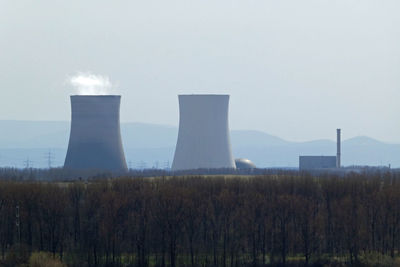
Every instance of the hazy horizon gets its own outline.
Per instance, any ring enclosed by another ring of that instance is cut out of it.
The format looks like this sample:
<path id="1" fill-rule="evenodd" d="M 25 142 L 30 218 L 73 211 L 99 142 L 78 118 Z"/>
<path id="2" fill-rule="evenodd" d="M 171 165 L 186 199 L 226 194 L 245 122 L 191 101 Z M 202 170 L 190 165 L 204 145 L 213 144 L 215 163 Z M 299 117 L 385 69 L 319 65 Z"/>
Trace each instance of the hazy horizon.
<path id="1" fill-rule="evenodd" d="M 330 141 L 336 143 L 337 140 L 336 131 L 335 129 L 333 136 L 329 138 L 318 138 L 307 140 L 297 141 L 289 140 L 277 135 L 274 135 L 262 130 L 252 129 L 230 129 L 230 132 L 240 131 L 243 132 L 257 132 L 281 139 L 286 142 L 295 143 L 305 143 L 319 141 Z M 134 121 L 121 121 L 121 125 L 130 124 L 138 124 L 158 127 L 171 128 L 176 129 L 178 132 L 179 125 L 175 125 L 158 123 L 154 123 Z M 392 143 L 383 141 L 371 136 L 364 135 L 346 136 L 343 139 L 343 133 L 341 138 L 342 142 L 358 138 L 366 138 L 377 141 L 383 144 L 394 145 L 400 144 L 400 143 Z M 45 122 L 54 123 L 66 123 L 70 124 L 70 120 L 1 120 L 0 118 L 0 122 L 4 121 L 13 122 L 18 122 L 47 123 Z"/>
<path id="2" fill-rule="evenodd" d="M 399 2 L 394 0 L 379 1 L 365 0 L 254 1 L 185 1 L 181 0 L 161 1 L 56 1 L 44 0 L 39 2 L 25 1 L 2 1 L 0 11 L 0 120 L 70 121 L 69 95 L 76 93 L 69 81 L 75 74 L 86 73 L 107 77 L 112 84 L 111 93 L 122 94 L 121 107 L 121 122 L 134 122 L 177 126 L 179 121 L 177 94 L 206 93 L 222 93 L 230 95 L 230 129 L 235 130 L 257 130 L 291 141 L 306 141 L 320 139 L 335 140 L 337 127 L 342 129 L 343 139 L 359 136 L 367 136 L 388 143 L 400 143 L 400 126 L 398 122 L 400 90 L 400 31 Z"/>
<path id="3" fill-rule="evenodd" d="M 61 166 L 64 162 L 69 140 L 70 130 L 70 125 L 68 121 L 43 122 L 33 121 L 0 121 L 0 137 L 0 166 L 16 166 L 23 167 L 28 157 L 35 167 L 46 167 L 48 152 L 54 156 L 52 162 L 53 166 Z M 336 140 L 314 140 L 307 142 L 291 142 L 276 136 L 272 136 L 265 132 L 232 130 L 230 136 L 233 154 L 235 158 L 247 158 L 253 161 L 258 167 L 298 167 L 298 155 L 336 155 Z M 121 136 L 127 162 L 133 162 L 136 167 L 144 161 L 151 165 L 157 161 L 164 163 L 168 161 L 172 163 L 179 128 L 171 126 L 142 123 L 121 123 Z M 383 143 L 377 140 L 363 137 L 342 138 L 342 162 L 344 166 L 356 165 L 383 166 L 390 164 L 393 168 L 400 167 L 400 144 L 391 144 Z"/>

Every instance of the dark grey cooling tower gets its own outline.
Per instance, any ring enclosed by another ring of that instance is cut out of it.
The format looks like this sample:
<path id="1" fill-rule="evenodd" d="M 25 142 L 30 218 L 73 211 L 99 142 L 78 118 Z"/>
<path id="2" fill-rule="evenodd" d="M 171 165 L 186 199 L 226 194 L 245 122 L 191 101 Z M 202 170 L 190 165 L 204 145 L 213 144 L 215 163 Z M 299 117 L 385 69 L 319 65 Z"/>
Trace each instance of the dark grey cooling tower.
<path id="1" fill-rule="evenodd" d="M 68 149 L 64 165 L 65 168 L 76 169 L 93 169 L 117 171 L 126 171 L 127 169 L 121 138 L 119 113 L 120 109 L 120 101 L 121 97 L 117 95 L 75 95 L 71 97 L 71 129 Z"/>

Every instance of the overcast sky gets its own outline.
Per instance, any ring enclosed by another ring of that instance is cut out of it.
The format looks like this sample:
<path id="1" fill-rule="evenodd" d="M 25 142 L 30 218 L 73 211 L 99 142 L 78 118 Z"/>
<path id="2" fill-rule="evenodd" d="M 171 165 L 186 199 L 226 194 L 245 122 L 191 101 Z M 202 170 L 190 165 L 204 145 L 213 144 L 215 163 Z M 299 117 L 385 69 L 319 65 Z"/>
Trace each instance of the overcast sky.
<path id="1" fill-rule="evenodd" d="M 342 128 L 344 139 L 360 135 L 366 135 L 387 142 L 400 143 L 400 0 L 257 0 L 230 1 L 226 0 L 159 0 L 122 1 L 76 0 L 65 1 L 49 0 L 0 0 L 0 119 L 15 120 L 70 120 L 69 95 L 75 93 L 67 79 L 80 71 L 107 76 L 114 85 L 113 93 L 122 94 L 121 121 L 179 125 L 177 94 L 200 93 L 227 93 L 231 95 L 230 108 L 230 125 L 232 129 L 260 130 L 292 141 L 303 141 L 317 139 L 334 139 L 338 127 Z"/>

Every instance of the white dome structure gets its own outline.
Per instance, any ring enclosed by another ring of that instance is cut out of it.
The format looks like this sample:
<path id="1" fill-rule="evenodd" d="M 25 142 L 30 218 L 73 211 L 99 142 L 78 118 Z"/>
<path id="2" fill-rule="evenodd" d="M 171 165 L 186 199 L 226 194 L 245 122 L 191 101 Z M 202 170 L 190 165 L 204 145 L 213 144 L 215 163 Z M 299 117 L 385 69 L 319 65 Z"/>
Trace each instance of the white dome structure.
<path id="1" fill-rule="evenodd" d="M 239 159 L 235 159 L 235 162 L 237 169 L 255 169 L 256 167 L 256 166 L 253 162 L 248 159 L 242 158 L 237 158 Z"/>

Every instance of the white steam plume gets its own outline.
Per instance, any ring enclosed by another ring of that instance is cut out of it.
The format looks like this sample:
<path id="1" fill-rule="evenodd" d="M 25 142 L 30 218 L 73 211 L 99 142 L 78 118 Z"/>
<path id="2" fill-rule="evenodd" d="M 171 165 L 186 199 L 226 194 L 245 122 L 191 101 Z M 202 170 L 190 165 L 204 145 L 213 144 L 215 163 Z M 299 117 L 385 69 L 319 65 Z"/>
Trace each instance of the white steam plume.
<path id="1" fill-rule="evenodd" d="M 107 76 L 97 75 L 89 73 L 78 73 L 78 74 L 69 78 L 70 83 L 75 89 L 79 95 L 104 95 L 109 94 L 112 87 L 112 84 Z"/>

